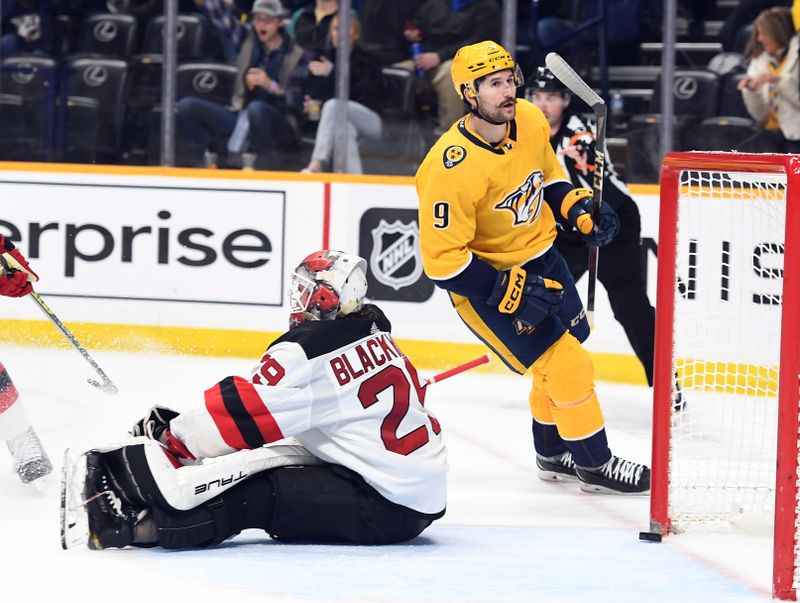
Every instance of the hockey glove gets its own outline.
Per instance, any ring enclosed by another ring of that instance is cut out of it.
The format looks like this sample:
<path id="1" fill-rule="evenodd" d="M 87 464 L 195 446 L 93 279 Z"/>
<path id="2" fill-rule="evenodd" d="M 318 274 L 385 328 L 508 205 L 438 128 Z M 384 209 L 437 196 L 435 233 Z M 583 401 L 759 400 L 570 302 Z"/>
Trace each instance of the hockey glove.
<path id="1" fill-rule="evenodd" d="M 0 253 L 3 257 L 4 263 L 0 263 L 0 295 L 15 297 L 19 297 L 29 294 L 32 289 L 31 282 L 38 282 L 38 276 L 30 267 L 27 261 L 18 249 L 2 235 L 0 235 Z M 4 268 L 6 263 L 10 269 Z"/>
<path id="2" fill-rule="evenodd" d="M 146 416 L 135 423 L 130 432 L 134 436 L 143 436 L 158 441 L 173 455 L 179 459 L 195 460 L 194 456 L 188 449 L 185 444 L 173 435 L 170 430 L 170 422 L 177 417 L 180 413 L 166 407 L 154 406 L 148 412 Z"/>
<path id="3" fill-rule="evenodd" d="M 11 297 L 21 297 L 31 292 L 32 287 L 28 280 L 27 274 L 17 270 L 13 270 L 0 276 L 0 295 Z"/>
<path id="4" fill-rule="evenodd" d="M 576 188 L 566 195 L 561 206 L 561 215 L 565 219 L 583 235 L 584 242 L 590 246 L 602 246 L 607 244 L 618 234 L 620 226 L 616 212 L 606 203 L 601 204 L 596 223 L 592 216 L 592 199 L 593 193 L 590 189 L 582 188 Z"/>
<path id="5" fill-rule="evenodd" d="M 511 315 L 528 327 L 535 327 L 549 316 L 557 312 L 563 300 L 563 287 L 559 282 L 537 275 L 528 275 L 523 268 L 516 266 L 507 271 L 500 272 L 494 287 L 487 303 L 498 308 L 501 313 Z"/>
<path id="6" fill-rule="evenodd" d="M 143 436 L 160 441 L 163 434 L 169 427 L 170 421 L 177 417 L 179 413 L 169 408 L 158 406 L 153 406 L 148 412 L 146 416 L 138 421 L 132 428 L 130 432 L 132 436 Z"/>

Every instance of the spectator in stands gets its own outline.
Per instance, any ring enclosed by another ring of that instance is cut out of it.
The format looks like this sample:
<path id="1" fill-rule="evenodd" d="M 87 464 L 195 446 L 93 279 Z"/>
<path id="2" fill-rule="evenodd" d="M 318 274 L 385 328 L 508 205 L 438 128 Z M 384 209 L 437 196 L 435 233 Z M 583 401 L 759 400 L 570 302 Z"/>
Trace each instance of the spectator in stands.
<path id="1" fill-rule="evenodd" d="M 377 58 L 367 53 L 359 43 L 361 27 L 357 17 L 351 15 L 350 28 L 351 51 L 350 58 L 350 86 L 348 106 L 348 139 L 346 165 L 346 172 L 359 174 L 363 172 L 358 146 L 358 138 L 378 139 L 381 135 L 382 123 L 379 113 L 384 89 L 381 65 Z M 330 165 L 333 154 L 334 139 L 338 101 L 335 97 L 335 50 L 338 46 L 339 15 L 332 19 L 329 35 L 331 51 L 308 64 L 312 76 L 308 81 L 309 96 L 305 98 L 304 111 L 313 115 L 318 109 L 320 101 L 325 101 L 321 109 L 314 147 L 309 165 L 301 171 L 309 173 L 320 172 Z"/>
<path id="2" fill-rule="evenodd" d="M 749 62 L 746 76 L 739 83 L 745 105 L 752 118 L 763 128 L 762 136 L 768 139 L 771 147 L 776 152 L 800 153 L 800 62 L 798 58 L 798 37 L 795 32 L 791 10 L 784 7 L 773 7 L 762 12 L 755 20 L 752 34 L 744 53 Z"/>
<path id="3" fill-rule="evenodd" d="M 404 34 L 409 46 L 408 56 L 411 56 L 411 44 L 421 44 L 421 51 L 411 58 L 397 64 L 398 67 L 425 72 L 425 77 L 430 79 L 436 93 L 438 104 L 438 126 L 435 133 L 440 135 L 465 114 L 466 110 L 452 85 L 450 69 L 455 52 L 463 46 L 491 39 L 500 39 L 502 34 L 502 23 L 500 6 L 497 0 L 425 0 L 405 27 Z"/>
<path id="4" fill-rule="evenodd" d="M 360 43 L 366 51 L 376 56 L 384 66 L 389 66 L 407 59 L 409 55 L 409 44 L 403 32 L 405 23 L 411 19 L 424 0 L 406 0 L 402 3 L 395 0 L 365 0 L 361 14 L 362 32 Z"/>
<path id="5" fill-rule="evenodd" d="M 37 55 L 44 56 L 52 54 L 54 47 L 52 24 L 52 19 L 58 12 L 58 0 L 5 0 L 2 4 L 2 37 L 0 37 L 0 58 L 6 58 L 21 55 Z"/>
<path id="6" fill-rule="evenodd" d="M 316 0 L 314 5 L 299 9 L 292 15 L 289 28 L 296 42 L 310 52 L 315 54 L 320 54 L 324 51 L 330 28 L 331 21 L 338 11 L 339 4 L 337 0 Z"/>
<path id="7" fill-rule="evenodd" d="M 283 27 L 284 10 L 279 0 L 255 0 L 252 11 L 252 25 L 239 53 L 237 81 L 229 107 L 195 97 L 186 97 L 178 101 L 176 119 L 177 156 L 179 164 L 191 166 L 204 166 L 204 153 L 209 147 L 217 149 L 227 141 L 228 156 L 238 156 L 249 144 L 249 151 L 258 156 L 257 167 L 265 167 L 269 151 L 276 145 L 284 149 L 294 149 L 298 140 L 298 125 L 302 112 L 302 90 L 307 73 L 307 64 L 304 58 L 305 51 L 290 38 Z"/>
<path id="8" fill-rule="evenodd" d="M 599 33 L 599 25 L 595 25 L 578 35 L 570 36 L 571 31 L 598 18 L 599 2 L 564 2 L 560 0 L 540 0 L 537 4 L 534 37 L 537 51 L 534 57 L 536 63 L 543 63 L 546 52 L 556 50 L 577 68 L 581 70 L 596 62 L 596 51 Z M 606 0 L 606 26 L 608 61 L 612 64 L 626 64 L 638 54 L 639 44 L 648 36 L 654 9 L 647 0 Z M 659 14 L 659 27 L 661 19 Z"/>
<path id="9" fill-rule="evenodd" d="M 743 27 L 752 23 L 760 13 L 769 8 L 777 6 L 789 6 L 792 0 L 743 0 L 735 5 L 726 18 L 718 35 L 719 39 L 723 46 L 723 50 L 727 52 L 743 52 L 745 48 L 737 46 L 738 37 L 738 33 Z"/>
<path id="10" fill-rule="evenodd" d="M 248 31 L 247 27 L 242 21 L 242 11 L 233 0 L 195 0 L 199 8 L 208 18 L 215 30 L 220 42 L 223 58 L 229 62 L 235 62 Z"/>

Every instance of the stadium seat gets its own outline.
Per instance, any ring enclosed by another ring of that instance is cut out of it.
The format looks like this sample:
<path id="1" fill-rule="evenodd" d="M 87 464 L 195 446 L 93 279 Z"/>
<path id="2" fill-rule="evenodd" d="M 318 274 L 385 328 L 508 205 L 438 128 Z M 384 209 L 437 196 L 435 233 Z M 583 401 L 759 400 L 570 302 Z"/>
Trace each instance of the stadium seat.
<path id="1" fill-rule="evenodd" d="M 71 163 L 92 163 L 96 161 L 97 153 L 97 139 L 99 122 L 100 102 L 94 98 L 75 96 L 69 96 L 66 100 L 66 109 L 64 113 L 64 138 L 63 161 Z"/>
<path id="2" fill-rule="evenodd" d="M 680 69 L 675 71 L 673 84 L 674 114 L 696 121 L 715 116 L 718 104 L 720 83 L 720 75 L 708 70 L 684 70 Z M 662 78 L 660 74 L 655 83 L 652 111 L 656 113 L 661 113 L 661 92 Z"/>
<path id="3" fill-rule="evenodd" d="M 193 13 L 189 14 L 178 14 L 177 19 L 177 55 L 180 60 L 187 60 L 201 58 L 203 54 L 205 36 L 208 27 L 206 18 L 202 15 Z M 158 16 L 148 22 L 145 33 L 142 52 L 146 54 L 163 54 L 163 32 L 164 16 Z"/>
<path id="4" fill-rule="evenodd" d="M 745 73 L 739 72 L 731 72 L 722 77 L 719 103 L 717 111 L 717 115 L 723 117 L 731 117 L 751 118 L 743 101 L 742 93 L 737 87 L 740 80 L 745 77 Z"/>
<path id="5" fill-rule="evenodd" d="M 117 161 L 125 107 L 124 103 L 128 73 L 128 67 L 125 61 L 107 58 L 84 58 L 71 59 L 67 64 L 67 95 L 96 99 L 99 104 L 97 144 L 98 159 L 102 161 Z"/>
<path id="6" fill-rule="evenodd" d="M 628 162 L 626 173 L 627 181 L 634 183 L 654 183 L 659 181 L 661 159 L 660 148 L 662 116 L 658 114 L 633 116 L 629 122 L 626 137 L 628 141 Z M 676 116 L 673 120 L 673 150 L 680 150 L 684 148 L 683 141 L 685 128 L 692 123 L 681 119 Z"/>
<path id="7" fill-rule="evenodd" d="M 237 71 L 236 67 L 228 64 L 204 62 L 205 63 L 187 63 L 179 65 L 177 69 L 177 83 L 176 100 L 189 96 L 196 96 L 226 106 L 230 104 L 233 93 Z"/>
<path id="8" fill-rule="evenodd" d="M 129 14 L 113 13 L 101 13 L 88 16 L 82 23 L 79 37 L 77 51 L 81 53 L 94 54 L 120 58 L 129 58 L 133 52 L 136 41 L 137 21 L 135 17 Z"/>
<path id="9" fill-rule="evenodd" d="M 739 117 L 713 117 L 704 120 L 699 124 L 692 127 L 686 132 L 685 145 L 687 150 L 710 151 L 741 151 L 745 145 L 749 144 L 756 134 L 755 123 L 750 119 Z"/>
<path id="10" fill-rule="evenodd" d="M 41 57 L 11 57 L 3 61 L 0 70 L 0 144 L 0 157 L 7 160 L 19 160 L 40 161 L 52 158 L 57 86 L 57 65 L 53 59 Z"/>
<path id="11" fill-rule="evenodd" d="M 737 31 L 734 40 L 734 49 L 736 52 L 743 53 L 752 34 L 753 27 L 752 23 L 743 26 Z"/>
<path id="12" fill-rule="evenodd" d="M 419 163 L 427 151 L 427 146 L 416 113 L 416 79 L 413 73 L 407 69 L 387 67 L 382 70 L 386 87 L 382 112 L 383 134 L 379 141 L 365 140 L 361 142 L 360 149 L 366 173 L 375 173 L 401 175 L 413 175 Z"/>
<path id="13" fill-rule="evenodd" d="M 742 54 L 737 52 L 722 52 L 712 57 L 708 64 L 707 69 L 716 73 L 722 77 L 732 72 L 741 72 L 746 71 L 746 67 L 747 63 Z"/>

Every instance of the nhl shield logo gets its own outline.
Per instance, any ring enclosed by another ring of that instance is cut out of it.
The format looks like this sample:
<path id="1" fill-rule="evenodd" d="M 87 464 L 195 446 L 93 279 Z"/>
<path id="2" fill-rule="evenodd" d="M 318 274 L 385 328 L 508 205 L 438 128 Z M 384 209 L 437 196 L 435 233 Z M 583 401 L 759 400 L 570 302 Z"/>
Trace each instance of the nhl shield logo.
<path id="1" fill-rule="evenodd" d="M 370 269 L 375 279 L 381 283 L 392 288 L 396 291 L 404 287 L 414 284 L 420 277 L 423 269 L 418 254 L 419 229 L 415 220 L 407 224 L 399 220 L 389 223 L 381 218 L 377 227 L 371 230 L 373 245 L 370 257 Z"/>

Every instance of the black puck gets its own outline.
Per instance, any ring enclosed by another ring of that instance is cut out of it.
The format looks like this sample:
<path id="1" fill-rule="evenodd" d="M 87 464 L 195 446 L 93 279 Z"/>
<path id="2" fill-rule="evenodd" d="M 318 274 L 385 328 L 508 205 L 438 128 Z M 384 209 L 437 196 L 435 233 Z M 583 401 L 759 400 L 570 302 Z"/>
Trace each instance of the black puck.
<path id="1" fill-rule="evenodd" d="M 639 540 L 643 541 L 654 542 L 662 542 L 662 534 L 655 532 L 639 532 Z"/>

